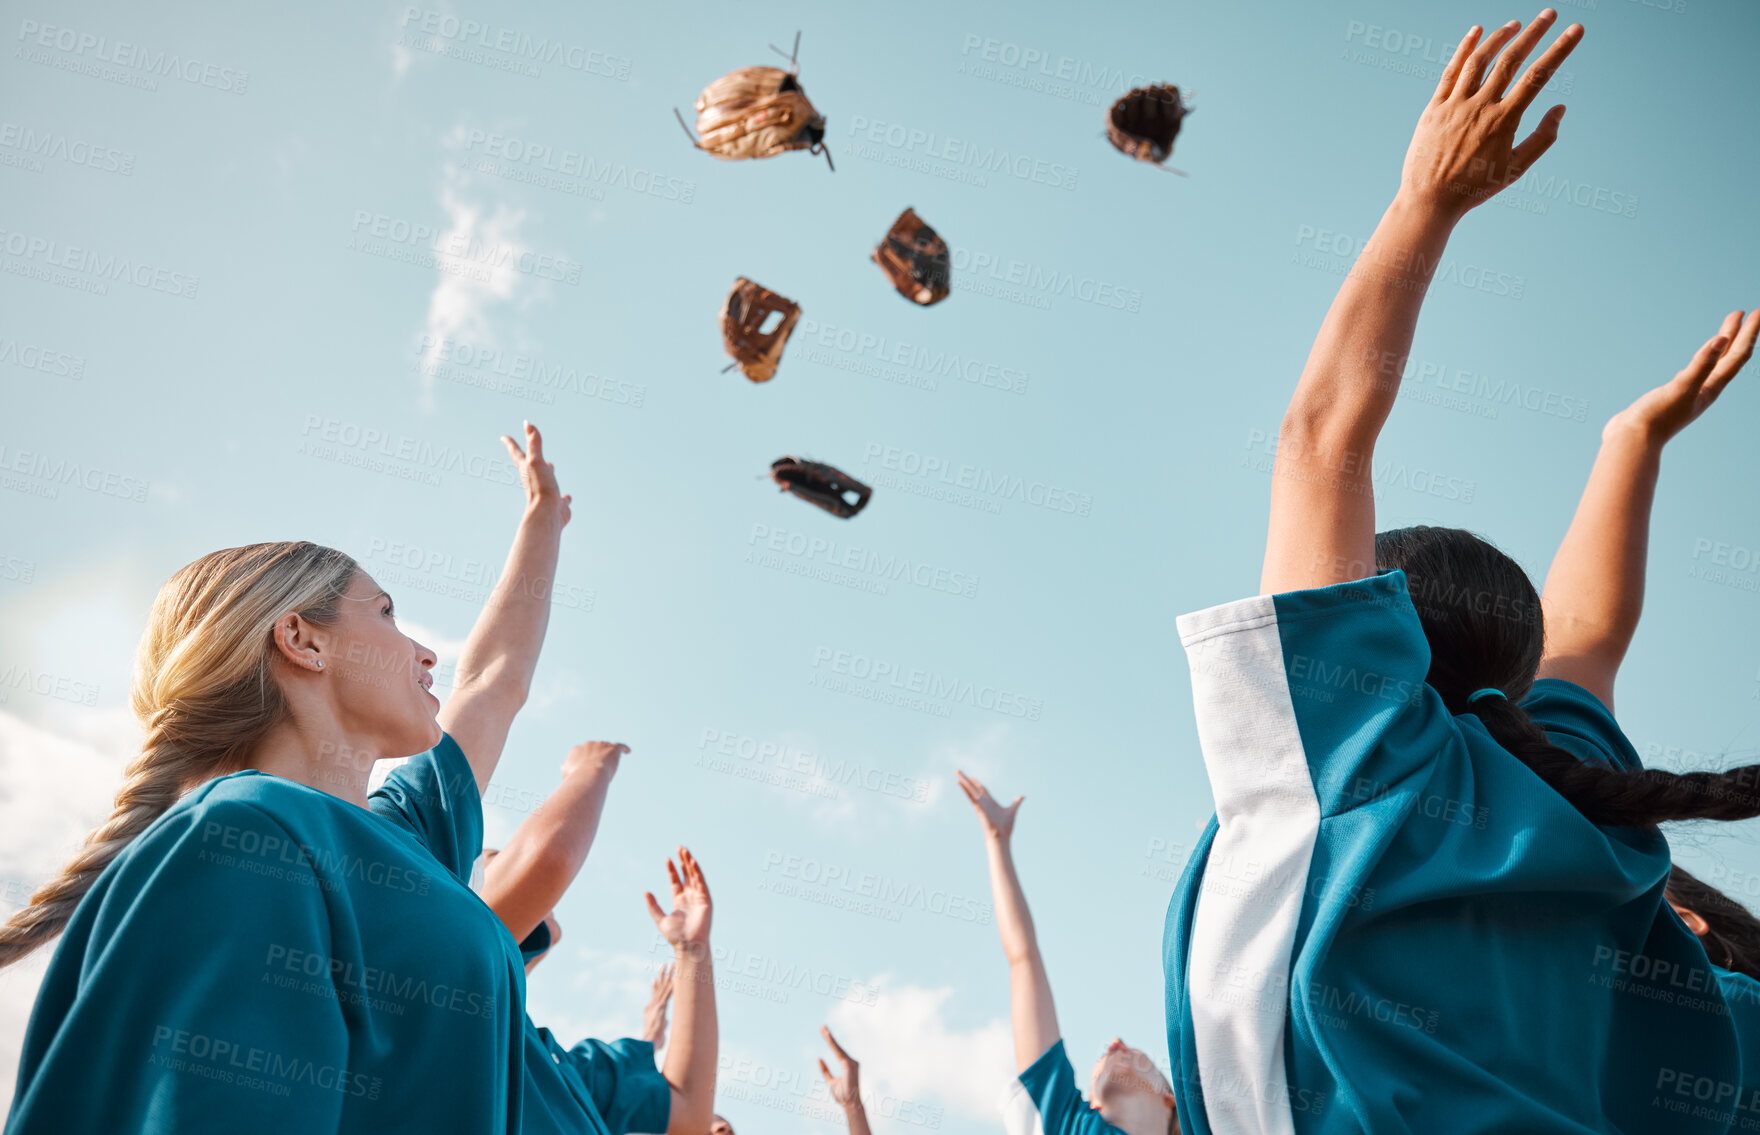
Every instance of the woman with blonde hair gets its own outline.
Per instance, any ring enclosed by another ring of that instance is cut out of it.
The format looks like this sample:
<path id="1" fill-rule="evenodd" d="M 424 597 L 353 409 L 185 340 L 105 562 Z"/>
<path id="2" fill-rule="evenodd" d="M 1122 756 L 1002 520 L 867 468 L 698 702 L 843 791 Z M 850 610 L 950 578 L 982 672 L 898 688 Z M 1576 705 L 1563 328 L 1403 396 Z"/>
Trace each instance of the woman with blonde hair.
<path id="1" fill-rule="evenodd" d="M 4 1133 L 368 1132 L 610 1130 L 600 1113 L 629 1116 L 628 1092 L 640 1098 L 647 1129 L 699 1133 L 709 1124 L 715 1054 L 711 1001 L 708 1036 L 681 1085 L 604 1082 L 568 1116 L 529 1104 L 560 1072 L 522 1044 L 525 986 L 521 955 L 506 927 L 466 885 L 483 838 L 481 798 L 528 686 L 546 624 L 561 532 L 570 515 L 535 427 L 526 426 L 526 450 L 504 437 L 528 498 L 506 567 L 460 656 L 454 693 L 443 708 L 430 691 L 435 654 L 397 629 L 390 597 L 346 554 L 301 541 L 215 551 L 178 571 L 159 593 L 140 649 L 132 705 L 146 733 L 108 819 L 66 867 L 0 929 L 0 965 L 13 963 L 60 934 L 24 1040 L 15 1099 Z M 709 900 L 693 863 L 673 879 L 672 933 L 681 977 L 705 985 Z M 374 761 L 421 753 L 368 793 Z"/>

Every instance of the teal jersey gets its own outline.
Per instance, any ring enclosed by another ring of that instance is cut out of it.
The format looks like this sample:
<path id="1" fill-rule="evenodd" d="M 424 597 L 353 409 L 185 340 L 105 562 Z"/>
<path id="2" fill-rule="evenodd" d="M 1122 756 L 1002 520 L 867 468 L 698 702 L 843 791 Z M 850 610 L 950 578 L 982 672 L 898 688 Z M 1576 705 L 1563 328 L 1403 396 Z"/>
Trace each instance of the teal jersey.
<path id="1" fill-rule="evenodd" d="M 186 795 L 104 869 L 76 909 L 50 961 L 26 1032 L 6 1135 L 78 1132 L 152 1135 L 370 1133 L 606 1131 L 589 1093 L 570 1127 L 526 1126 L 532 1082 L 554 1087 L 563 1074 L 553 1060 L 532 1071 L 522 956 L 504 925 L 467 885 L 484 831 L 474 772 L 449 735 L 433 750 L 402 765 L 370 796 L 370 811 L 287 779 L 248 770 L 212 780 Z"/>
<path id="2" fill-rule="evenodd" d="M 1082 1096 L 1063 1041 L 1060 1037 L 1006 1088 L 999 1102 L 1005 1135 L 1123 1135 L 1122 1131 L 1111 1124 Z"/>
<path id="3" fill-rule="evenodd" d="M 1217 809 L 1172 899 L 1164 942 L 1167 1022 L 1178 1109 L 1186 1131 L 1205 1133 L 1719 1132 L 1740 1128 L 1734 1098 L 1743 1081 L 1738 1030 L 1699 943 L 1663 901 L 1671 855 L 1658 830 L 1596 826 L 1491 736 L 1474 714 L 1452 715 L 1426 680 L 1431 656 L 1401 571 L 1333 586 L 1243 600 L 1182 617 L 1179 626 L 1191 668 L 1199 741 Z M 1638 769 L 1640 759 L 1602 703 L 1571 682 L 1539 680 L 1523 706 L 1552 742 L 1588 762 Z M 1657 980 L 1698 970 L 1693 988 L 1675 991 Z M 1680 1087 L 1713 1095 L 1680 1106 Z"/>

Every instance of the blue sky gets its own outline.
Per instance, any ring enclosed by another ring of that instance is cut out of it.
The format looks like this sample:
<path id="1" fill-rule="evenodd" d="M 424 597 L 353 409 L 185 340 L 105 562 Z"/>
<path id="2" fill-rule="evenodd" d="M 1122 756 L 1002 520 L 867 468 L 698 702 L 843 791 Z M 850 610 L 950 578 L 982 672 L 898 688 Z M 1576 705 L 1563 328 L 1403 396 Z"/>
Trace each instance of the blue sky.
<path id="1" fill-rule="evenodd" d="M 1395 186 L 1407 138 L 1447 51 L 1469 24 L 1531 17 L 1530 9 L 1372 2 L 1076 5 L 490 5 L 419 1 L 231 13 L 181 7 L 7 5 L 0 79 L 0 468 L 0 897 L 16 907 L 102 813 L 133 740 L 125 703 L 132 652 L 157 585 L 202 552 L 263 539 L 312 538 L 351 551 L 395 593 L 403 620 L 454 655 L 505 552 L 521 504 L 496 436 L 537 421 L 575 508 L 545 657 L 486 809 L 492 838 L 504 838 L 554 781 L 569 744 L 598 737 L 630 743 L 592 859 L 559 912 L 567 940 L 532 980 L 533 1017 L 565 1034 L 634 1032 L 657 950 L 640 898 L 677 842 L 697 850 L 714 891 L 723 957 L 724 1111 L 740 1129 L 830 1132 L 813 1065 L 824 1020 L 863 1063 L 882 1134 L 986 1129 L 1009 1071 L 1006 986 L 976 822 L 951 779 L 957 765 L 1026 800 L 1015 845 L 1072 1052 L 1081 1068 L 1116 1033 L 1165 1060 L 1158 943 L 1171 885 L 1209 808 L 1173 616 L 1253 591 L 1262 547 L 1270 438 L 1327 304 Z M 1610 413 L 1678 369 L 1729 309 L 1760 304 L 1752 60 L 1760 11 L 1735 0 L 1602 0 L 1559 9 L 1589 34 L 1553 87 L 1570 109 L 1558 144 L 1531 175 L 1460 226 L 1426 309 L 1401 402 L 1376 457 L 1382 527 L 1429 521 L 1480 530 L 1542 577 Z M 1619 687 L 1619 715 L 1646 760 L 1684 769 L 1754 761 L 1760 729 L 1758 380 L 1747 374 L 1664 461 L 1645 618 Z M 823 114 L 837 172 L 805 154 L 727 164 L 690 149 L 671 116 L 718 74 L 774 59 L 799 28 L 802 84 Z M 739 274 L 800 301 L 804 317 L 770 384 L 726 373 L 714 314 Z M 1166 174 L 1119 157 L 1101 136 L 1104 105 L 1138 81 L 1178 82 L 1195 105 Z M 953 296 L 928 310 L 899 299 L 867 255 L 902 208 L 912 205 L 954 248 Z M 828 460 L 877 487 L 867 512 L 843 523 L 767 486 L 766 466 L 783 453 Z M 1683 863 L 1760 902 L 1760 854 L 1748 824 L 1674 833 Z M 30 967 L 0 976 L 5 1087 L 36 975 Z M 40 475 L 60 462 L 81 467 L 83 488 Z M 905 686 L 956 692 L 899 704 Z"/>

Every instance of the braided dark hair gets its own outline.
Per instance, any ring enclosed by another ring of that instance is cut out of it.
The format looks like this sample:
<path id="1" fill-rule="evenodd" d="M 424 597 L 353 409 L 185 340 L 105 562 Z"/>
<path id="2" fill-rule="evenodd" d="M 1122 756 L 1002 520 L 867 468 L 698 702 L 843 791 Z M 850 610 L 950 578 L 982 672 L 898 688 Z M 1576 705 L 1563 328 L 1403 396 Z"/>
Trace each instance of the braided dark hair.
<path id="1" fill-rule="evenodd" d="M 1403 570 L 1432 655 L 1426 682 L 1439 693 L 1450 712 L 1476 714 L 1492 737 L 1597 825 L 1641 827 L 1674 820 L 1699 819 L 1738 820 L 1760 815 L 1760 764 L 1718 772 L 1672 773 L 1655 769 L 1628 771 L 1587 763 L 1554 744 L 1518 704 L 1531 690 L 1543 651 L 1544 637 L 1540 598 L 1520 565 L 1485 540 L 1463 529 L 1417 526 L 1380 533 L 1376 537 L 1377 567 Z M 1485 686 L 1499 689 L 1505 696 L 1467 700 L 1470 693 Z"/>
<path id="2" fill-rule="evenodd" d="M 1672 904 L 1696 914 L 1705 922 L 1708 931 L 1700 936 L 1710 960 L 1722 968 L 1760 979 L 1760 921 L 1744 905 L 1677 865 L 1672 867 L 1667 888 L 1667 896 Z"/>

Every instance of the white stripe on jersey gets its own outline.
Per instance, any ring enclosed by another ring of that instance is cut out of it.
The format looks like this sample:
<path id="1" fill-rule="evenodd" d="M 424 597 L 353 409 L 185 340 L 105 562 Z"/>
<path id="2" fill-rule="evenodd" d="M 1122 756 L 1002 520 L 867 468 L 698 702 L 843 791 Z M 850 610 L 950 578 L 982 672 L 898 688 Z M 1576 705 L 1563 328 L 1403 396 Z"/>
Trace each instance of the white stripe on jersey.
<path id="1" fill-rule="evenodd" d="M 1187 987 L 1204 1112 L 1214 1135 L 1292 1135 L 1294 1127 L 1283 1056 L 1291 955 L 1319 822 L 1319 808 L 1297 727 L 1272 596 L 1257 596 L 1179 617 L 1177 624 L 1191 669 L 1197 731 L 1216 805 L 1218 828 L 1206 864 L 1191 931 Z"/>

